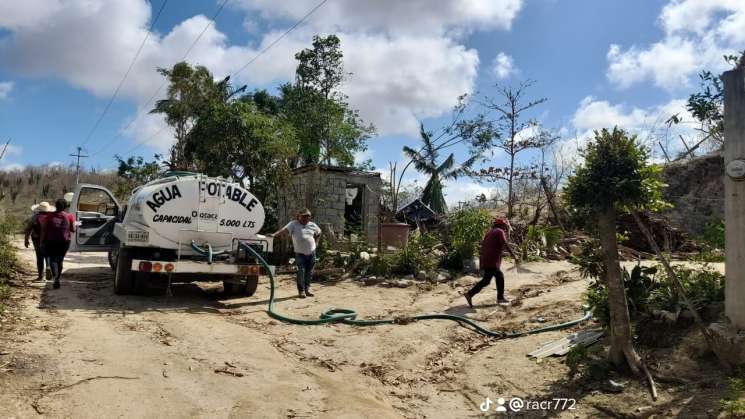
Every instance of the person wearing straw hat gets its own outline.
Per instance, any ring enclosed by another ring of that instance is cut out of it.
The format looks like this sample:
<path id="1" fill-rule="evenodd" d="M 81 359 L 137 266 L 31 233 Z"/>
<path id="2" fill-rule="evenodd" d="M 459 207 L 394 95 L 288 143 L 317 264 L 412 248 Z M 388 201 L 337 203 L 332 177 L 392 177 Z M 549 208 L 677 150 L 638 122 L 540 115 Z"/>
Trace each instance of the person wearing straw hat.
<path id="1" fill-rule="evenodd" d="M 50 204 L 43 200 L 42 202 L 31 206 L 32 216 L 27 219 L 24 226 L 24 244 L 27 249 L 30 244 L 30 240 L 33 244 L 36 258 L 38 276 L 38 280 L 44 279 L 45 268 L 45 264 L 47 269 L 47 279 L 51 279 L 51 269 L 50 271 L 48 260 L 42 251 L 40 241 L 41 229 L 44 217 L 53 210 Z"/>
<path id="2" fill-rule="evenodd" d="M 43 251 L 49 258 L 54 282 L 52 287 L 56 289 L 60 287 L 60 278 L 62 273 L 64 258 L 69 248 L 71 239 L 71 235 L 74 231 L 74 227 L 70 222 L 70 218 L 66 212 L 67 204 L 65 200 L 61 198 L 55 202 L 55 211 L 49 214 L 44 218 L 41 233 L 40 240 Z"/>
<path id="3" fill-rule="evenodd" d="M 307 208 L 299 211 L 296 216 L 296 220 L 291 221 L 285 226 L 269 236 L 278 235 L 286 231 L 291 234 L 295 255 L 295 259 L 298 270 L 296 279 L 299 297 L 304 299 L 307 295 L 311 297 L 315 295 L 310 292 L 310 284 L 316 259 L 315 252 L 321 237 L 321 230 L 319 226 L 310 220 L 311 216 L 311 212 Z"/>
<path id="4" fill-rule="evenodd" d="M 508 243 L 508 235 L 511 228 L 508 220 L 498 217 L 493 220 L 491 229 L 487 232 L 481 244 L 480 263 L 480 267 L 483 272 L 483 276 L 481 280 L 468 291 L 464 296 L 469 306 L 473 308 L 472 298 L 491 282 L 491 278 L 495 278 L 497 289 L 497 303 L 500 305 L 509 305 L 510 302 L 504 297 L 504 275 L 501 269 L 502 254 L 506 249 L 514 259 L 516 266 L 520 262 Z"/>

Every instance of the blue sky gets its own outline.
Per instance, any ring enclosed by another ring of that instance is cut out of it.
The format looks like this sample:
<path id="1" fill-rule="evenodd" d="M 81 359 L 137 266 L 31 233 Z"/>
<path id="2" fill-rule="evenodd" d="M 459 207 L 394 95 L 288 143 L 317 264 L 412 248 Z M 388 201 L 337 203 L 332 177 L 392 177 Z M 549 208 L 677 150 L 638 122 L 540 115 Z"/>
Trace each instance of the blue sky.
<path id="1" fill-rule="evenodd" d="M 343 88 L 365 119 L 376 124 L 380 133 L 366 154 L 385 173 L 390 161 L 401 161 L 401 145 L 417 145 L 416 129 L 420 120 L 432 131 L 444 125 L 459 93 L 494 95 L 493 84 L 511 85 L 530 78 L 536 81 L 530 96 L 550 99 L 532 115 L 562 136 L 561 152 L 570 157 L 577 142 L 599 127 L 618 125 L 640 134 L 652 144 L 659 140 L 675 149 L 677 134 L 695 136 L 690 123 L 665 132 L 663 121 L 676 112 L 686 117 L 683 100 L 696 89 L 696 74 L 703 69 L 724 70 L 723 54 L 745 49 L 745 2 L 734 0 L 631 0 L 627 1 L 553 0 L 329 0 L 303 24 L 235 78 L 251 88 L 273 88 L 293 75 L 294 52 L 309 45 L 313 33 L 337 33 L 342 41 L 347 69 L 354 73 Z M 153 105 L 147 101 L 163 81 L 153 69 L 177 63 L 211 18 L 223 0 L 169 0 L 117 98 L 89 139 L 85 141 L 146 35 L 150 22 L 165 0 L 93 1 L 73 0 L 0 1 L 0 140 L 12 139 L 13 147 L 0 164 L 3 169 L 59 162 L 67 164 L 79 144 L 93 157 L 84 160 L 87 167 L 114 168 L 113 154 L 150 156 L 167 148 L 172 137 L 160 118 L 145 113 Z M 311 9 L 319 0 L 231 0 L 187 57 L 187 61 L 208 66 L 219 79 L 235 71 Z M 482 193 L 490 194 L 494 187 L 463 178 L 449 185 L 446 198 L 452 203 Z M 495 152 L 485 164 L 502 165 L 505 157 Z M 461 157 L 464 149 L 452 150 Z M 417 179 L 413 171 L 406 179 Z"/>

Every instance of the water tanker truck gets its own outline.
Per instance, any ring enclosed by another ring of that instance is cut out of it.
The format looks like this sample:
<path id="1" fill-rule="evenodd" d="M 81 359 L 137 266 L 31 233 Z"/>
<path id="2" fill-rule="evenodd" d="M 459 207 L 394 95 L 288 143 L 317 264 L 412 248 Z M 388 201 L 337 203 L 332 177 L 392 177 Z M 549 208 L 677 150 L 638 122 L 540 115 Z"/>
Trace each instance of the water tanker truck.
<path id="1" fill-rule="evenodd" d="M 126 206 L 122 207 L 110 191 L 99 185 L 81 184 L 76 187 L 71 205 L 79 224 L 71 244 L 71 251 L 109 251 L 109 264 L 115 272 L 114 290 L 118 294 L 135 294 L 153 288 L 165 290 L 172 282 L 211 281 L 222 281 L 226 292 L 251 296 L 255 292 L 260 274 L 266 274 L 256 260 L 242 248 L 247 245 L 261 254 L 272 252 L 273 238 L 258 234 L 265 220 L 265 209 L 257 198 L 239 184 L 228 180 L 187 172 L 171 172 L 132 191 Z"/>

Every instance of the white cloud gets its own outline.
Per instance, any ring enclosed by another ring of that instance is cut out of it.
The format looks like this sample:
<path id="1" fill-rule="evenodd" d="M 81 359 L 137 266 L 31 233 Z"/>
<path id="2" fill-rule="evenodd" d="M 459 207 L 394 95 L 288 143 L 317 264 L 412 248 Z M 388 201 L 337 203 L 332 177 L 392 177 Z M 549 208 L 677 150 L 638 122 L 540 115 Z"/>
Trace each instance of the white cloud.
<path id="1" fill-rule="evenodd" d="M 23 147 L 21 146 L 12 144 L 12 143 L 7 146 L 7 149 L 5 149 L 5 145 L 4 143 L 0 143 L 0 153 L 4 148 L 5 150 L 5 155 L 6 157 L 11 156 L 20 156 L 23 152 Z"/>
<path id="2" fill-rule="evenodd" d="M 2 99 L 6 99 L 14 87 L 14 83 L 6 81 L 7 82 L 0 82 L 0 100 Z"/>
<path id="3" fill-rule="evenodd" d="M 500 80 L 506 79 L 512 75 L 517 71 L 516 67 L 514 65 L 514 61 L 512 57 L 502 52 L 501 52 L 492 60 L 492 71 L 496 76 Z"/>
<path id="4" fill-rule="evenodd" d="M 587 96 L 580 103 L 572 118 L 572 126 L 579 131 L 588 131 L 617 126 L 626 130 L 635 131 L 648 130 L 661 125 L 674 114 L 678 113 L 685 119 L 691 119 L 685 108 L 686 101 L 682 99 L 673 100 L 665 104 L 645 109 L 636 107 L 630 108 L 622 104 L 613 104 L 604 100 L 597 100 L 591 96 Z"/>
<path id="5" fill-rule="evenodd" d="M 510 29 L 513 21 L 522 7 L 523 0 L 357 0 L 355 1 L 329 1 L 310 18 L 308 24 L 324 32 L 356 32 L 361 33 L 382 32 L 393 35 L 461 33 L 476 29 Z M 238 6 L 253 12 L 259 12 L 262 18 L 269 20 L 297 21 L 319 2 L 315 0 L 277 1 L 273 0 L 238 0 Z"/>
<path id="6" fill-rule="evenodd" d="M 22 171 L 25 167 L 25 165 L 16 163 L 9 163 L 7 164 L 0 164 L 0 171 L 9 172 L 18 171 Z"/>
<path id="7" fill-rule="evenodd" d="M 722 59 L 723 55 L 741 51 L 745 38 L 745 0 L 671 0 L 663 9 L 659 17 L 659 22 L 665 33 L 664 38 L 645 47 L 633 45 L 624 51 L 621 46 L 614 44 L 610 46 L 607 55 L 609 65 L 607 73 L 608 79 L 619 87 L 625 88 L 644 81 L 651 81 L 657 86 L 670 90 L 674 90 L 679 87 L 688 88 L 691 76 L 704 69 L 721 72 L 727 66 Z"/>
<path id="8" fill-rule="evenodd" d="M 477 29 L 508 29 L 522 6 L 522 0 L 448 0 L 380 1 L 367 0 L 351 2 L 329 2 L 307 22 L 284 39 L 238 76 L 236 82 L 257 86 L 292 80 L 295 67 L 294 52 L 309 47 L 313 34 L 332 30 L 341 37 L 346 70 L 353 73 L 342 88 L 353 106 L 359 109 L 364 119 L 375 124 L 381 134 L 403 133 L 417 136 L 419 119 L 439 116 L 451 109 L 458 95 L 473 92 L 479 61 L 477 52 L 462 45 L 457 39 L 458 34 Z M 9 31 L 0 44 L 0 68 L 28 77 L 57 78 L 107 99 L 116 88 L 147 32 L 153 12 L 146 1 L 112 2 L 101 0 L 30 0 L 20 4 L 0 3 L 0 28 Z M 249 11 L 249 28 L 269 26 L 277 29 L 261 35 L 258 45 L 232 45 L 224 33 L 214 26 L 209 27 L 188 57 L 188 62 L 207 66 L 218 79 L 234 72 L 282 34 L 289 24 L 303 15 L 316 3 L 312 1 L 277 2 L 266 0 L 244 0 L 238 5 Z M 182 59 L 184 53 L 208 22 L 206 16 L 198 15 L 184 20 L 167 32 L 151 34 L 119 95 L 144 109 L 146 102 L 162 83 L 164 79 L 153 70 L 158 67 L 169 67 Z M 152 134 L 154 123 L 150 117 L 140 119 L 130 131 L 140 141 Z M 157 136 L 159 150 L 165 150 L 172 137 L 164 134 Z"/>
<path id="9" fill-rule="evenodd" d="M 567 139 L 561 142 L 562 153 L 566 156 L 577 156 L 578 150 L 594 137 L 593 131 L 605 128 L 611 129 L 616 126 L 636 135 L 641 142 L 651 148 L 653 157 L 662 157 L 658 142 L 662 142 L 668 152 L 674 154 L 684 148 L 678 136 L 683 135 L 686 141 L 696 142 L 700 135 L 694 128 L 692 115 L 685 109 L 686 99 L 675 99 L 663 104 L 647 108 L 631 107 L 621 104 L 615 104 L 588 96 L 581 101 L 571 120 L 571 129 L 567 128 L 564 132 L 575 132 L 574 138 Z M 665 122 L 676 113 L 682 120 L 681 124 L 668 126 Z"/>
<path id="10" fill-rule="evenodd" d="M 458 202 L 466 202 L 471 201 L 482 194 L 491 197 L 495 191 L 495 187 L 490 187 L 464 179 L 460 179 L 455 181 L 448 181 L 443 185 L 445 186 L 444 190 L 445 200 L 449 207 L 457 207 Z"/>

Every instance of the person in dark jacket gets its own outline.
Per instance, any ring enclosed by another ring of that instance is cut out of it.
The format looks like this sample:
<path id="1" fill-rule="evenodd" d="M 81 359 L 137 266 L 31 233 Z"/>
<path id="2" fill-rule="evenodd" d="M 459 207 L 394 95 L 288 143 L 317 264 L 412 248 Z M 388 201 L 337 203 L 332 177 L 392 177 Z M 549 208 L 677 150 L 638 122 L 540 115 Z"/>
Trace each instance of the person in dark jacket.
<path id="1" fill-rule="evenodd" d="M 51 212 L 53 207 L 46 202 L 42 202 L 39 204 L 33 205 L 31 209 L 33 213 L 31 217 L 26 220 L 24 227 L 24 244 L 27 249 L 32 242 L 35 251 L 38 276 L 38 280 L 44 279 L 45 267 L 49 269 L 48 261 L 41 248 L 40 238 L 43 221 L 47 214 Z M 51 271 L 49 271 L 49 279 L 51 279 Z"/>
<path id="2" fill-rule="evenodd" d="M 509 301 L 504 297 L 504 275 L 501 269 L 502 254 L 506 249 L 514 259 L 516 265 L 520 262 L 508 244 L 509 222 L 501 218 L 496 218 L 493 222 L 491 229 L 487 232 L 481 244 L 480 267 L 483 272 L 483 278 L 464 295 L 469 307 L 473 307 L 472 298 L 477 294 L 485 287 L 490 284 L 492 278 L 495 278 L 497 287 L 497 303 L 501 305 L 508 305 Z"/>
<path id="3" fill-rule="evenodd" d="M 74 231 L 74 225 L 71 224 L 69 215 L 65 211 L 67 204 L 64 199 L 58 199 L 55 203 L 56 212 L 50 214 L 45 217 L 41 231 L 40 241 L 44 252 L 50 259 L 50 264 L 54 281 L 53 288 L 60 288 L 60 279 L 63 268 L 63 262 L 70 245 L 71 235 Z"/>

